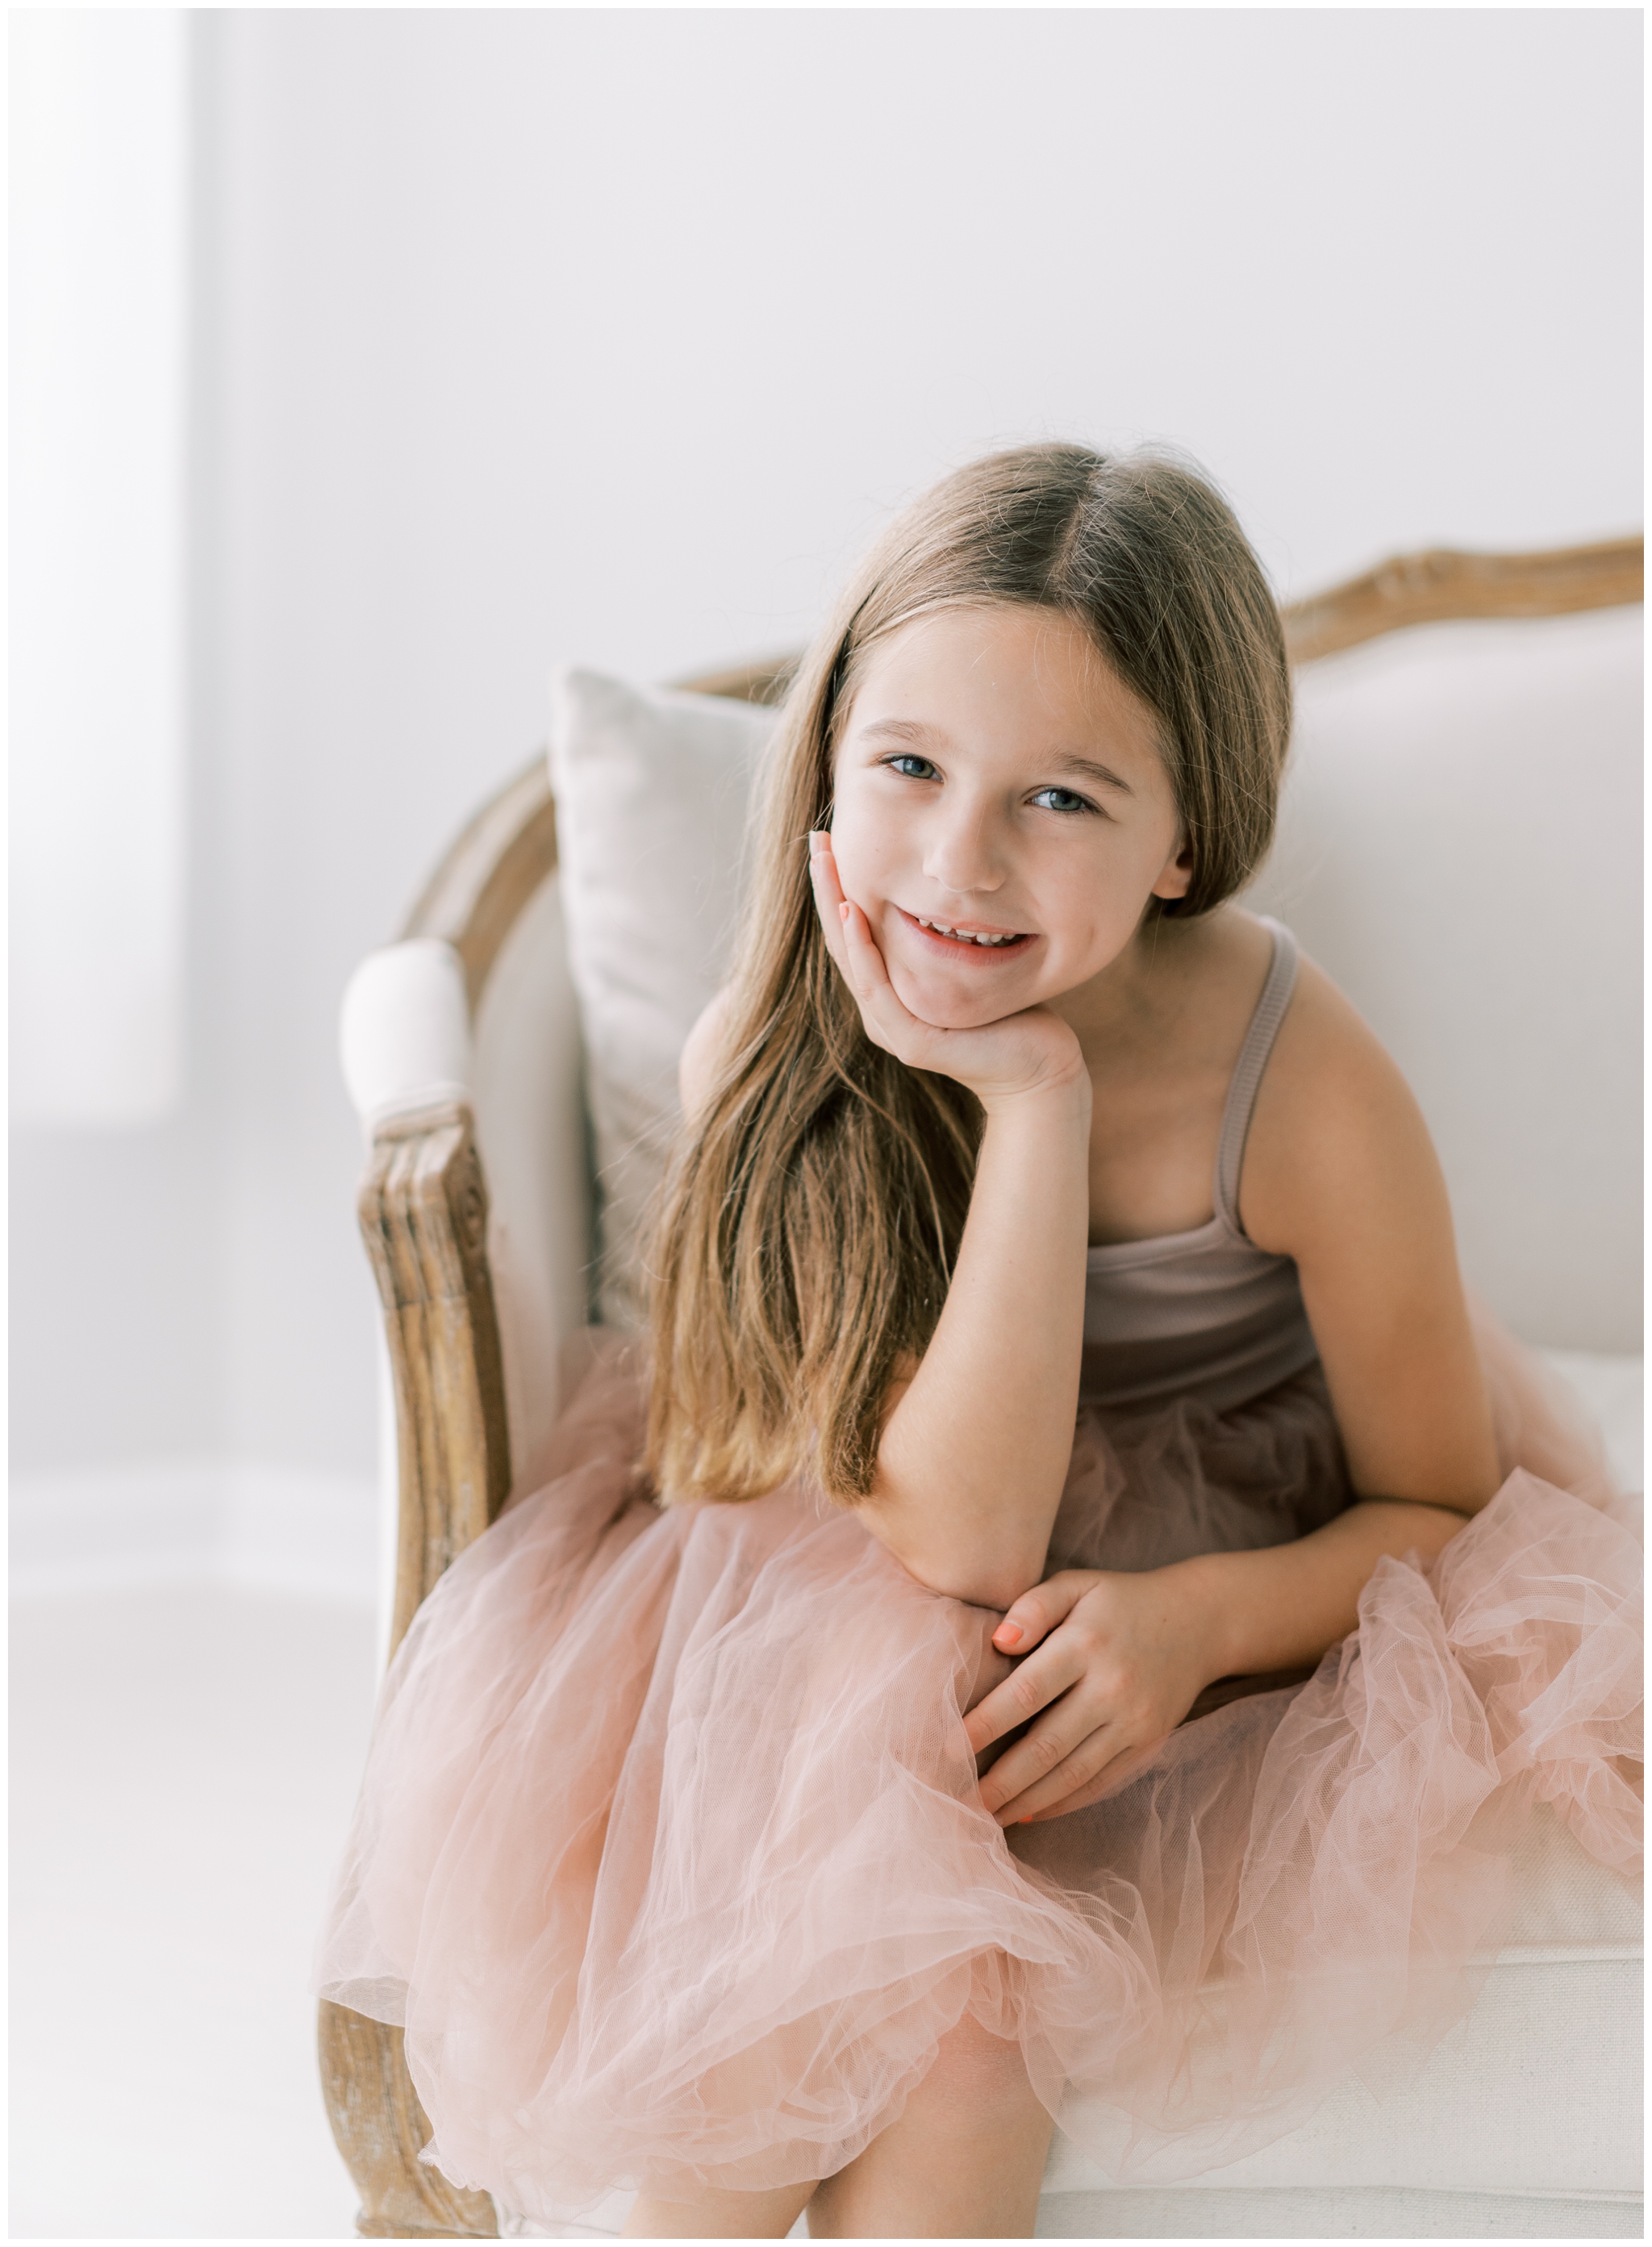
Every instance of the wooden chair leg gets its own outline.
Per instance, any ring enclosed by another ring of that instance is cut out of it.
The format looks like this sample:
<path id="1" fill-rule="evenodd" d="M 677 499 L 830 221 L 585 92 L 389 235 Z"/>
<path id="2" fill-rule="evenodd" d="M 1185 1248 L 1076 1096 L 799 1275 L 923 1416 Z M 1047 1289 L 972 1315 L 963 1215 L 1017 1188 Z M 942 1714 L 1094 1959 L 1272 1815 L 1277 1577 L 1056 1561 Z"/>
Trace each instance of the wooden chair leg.
<path id="1" fill-rule="evenodd" d="M 372 2019 L 324 1999 L 319 2007 L 318 2041 L 324 2095 L 335 2141 L 361 2196 L 356 2230 L 365 2238 L 468 2238 L 499 2237 L 496 2213 L 489 2195 L 454 2187 L 438 2170 L 417 2157 L 432 2133 L 407 2072 L 401 2029 Z"/>

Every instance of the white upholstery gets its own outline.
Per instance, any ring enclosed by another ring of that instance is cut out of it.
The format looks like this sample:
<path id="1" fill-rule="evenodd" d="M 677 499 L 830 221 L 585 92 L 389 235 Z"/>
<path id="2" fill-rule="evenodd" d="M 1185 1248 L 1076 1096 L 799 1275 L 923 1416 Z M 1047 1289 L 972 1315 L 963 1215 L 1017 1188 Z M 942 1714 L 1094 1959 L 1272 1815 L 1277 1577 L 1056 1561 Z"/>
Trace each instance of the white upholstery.
<path id="1" fill-rule="evenodd" d="M 484 989 L 474 1029 L 474 1078 L 477 1138 L 489 1196 L 488 1253 L 501 1331 L 515 1483 L 535 1486 L 535 1461 L 555 1417 L 560 1344 L 593 1316 L 590 1164 L 578 1022 L 568 972 L 560 880 L 554 875 L 539 891 L 505 942 Z"/>
<path id="2" fill-rule="evenodd" d="M 1304 669 L 1279 842 L 1253 899 L 1291 925 L 1305 948 L 1345 988 L 1400 1062 L 1423 1105 L 1449 1179 L 1466 1275 L 1504 1319 L 1527 1339 L 1581 1349 L 1635 1351 L 1640 1345 L 1642 611 L 1637 607 L 1530 621 L 1438 625 L 1397 633 Z"/>
<path id="3" fill-rule="evenodd" d="M 1591 1861 L 1546 1809 L 1515 1865 L 1519 1894 L 1513 1936 L 1487 1974 L 1471 2015 L 1450 2033 L 1416 2078 L 1379 2098 L 1357 2079 L 1338 2089 L 1307 2122 L 1271 2146 L 1178 2188 L 1184 2190 L 1259 2187 L 1382 2187 L 1580 2197 L 1602 2192 L 1633 2196 L 1640 2190 L 1642 1951 L 1640 1902 Z M 1047 2172 L 1046 2189 L 1108 2191 L 1107 2181 L 1058 2136 Z M 1519 1939 L 1526 1929 L 1548 1940 Z"/>
<path id="4" fill-rule="evenodd" d="M 1644 1490 L 1644 1383 L 1642 1357 L 1543 1349 L 1544 1358 L 1580 1397 L 1604 1434 L 1608 1463 L 1619 1490 L 1637 1494 Z"/>
<path id="5" fill-rule="evenodd" d="M 340 1055 L 345 1084 L 366 1135 L 393 1116 L 468 1097 L 472 1072 L 471 1035 L 462 964 L 452 946 L 435 939 L 417 939 L 389 946 L 366 955 L 346 987 L 341 1007 Z"/>
<path id="6" fill-rule="evenodd" d="M 1254 901 L 1282 913 L 1372 1018 L 1416 1084 L 1446 1159 L 1471 1271 L 1505 1315 L 1547 1353 L 1601 1417 L 1618 1472 L 1639 1481 L 1640 1385 L 1629 1310 L 1638 1282 L 1623 1115 L 1634 1111 L 1621 1063 L 1638 1027 L 1624 929 L 1639 799 L 1627 748 L 1638 675 L 1639 611 L 1522 625 L 1428 628 L 1321 665 L 1301 681 L 1301 724 L 1279 854 Z M 656 1145 L 674 1110 L 675 1048 L 716 980 L 732 919 L 740 812 L 753 758 L 773 715 L 571 673 L 559 687 L 554 762 L 563 866 L 519 925 L 486 993 L 467 1067 L 488 1182 L 514 1452 L 524 1478 L 555 1404 L 555 1345 L 586 1319 L 593 1204 L 581 1068 L 581 1018 L 614 1223 L 635 1216 L 653 1158 L 613 1166 L 625 1130 Z M 1638 2236 L 1641 1908 L 1546 1814 L 1519 1861 L 1518 1909 L 1477 2004 L 1412 2086 L 1380 2101 L 1356 2081 L 1273 2148 L 1191 2182 L 1109 2189 L 1058 2138 L 1040 2212 L 1043 2237 Z M 413 1104 L 461 1060 L 430 961 L 359 977 L 345 1042 L 358 1105 Z M 617 2233 L 626 2203 L 617 2196 L 568 2236 Z M 603 1308 L 632 1311 L 623 1245 Z"/>
<path id="7" fill-rule="evenodd" d="M 1353 2188 L 1225 2188 L 1046 2194 L 1041 2202 L 1034 2237 L 1097 2238 L 1410 2238 L 1527 2237 L 1539 2239 L 1642 2237 L 1641 2198 L 1600 2196 L 1580 2198 L 1361 2186 Z"/>

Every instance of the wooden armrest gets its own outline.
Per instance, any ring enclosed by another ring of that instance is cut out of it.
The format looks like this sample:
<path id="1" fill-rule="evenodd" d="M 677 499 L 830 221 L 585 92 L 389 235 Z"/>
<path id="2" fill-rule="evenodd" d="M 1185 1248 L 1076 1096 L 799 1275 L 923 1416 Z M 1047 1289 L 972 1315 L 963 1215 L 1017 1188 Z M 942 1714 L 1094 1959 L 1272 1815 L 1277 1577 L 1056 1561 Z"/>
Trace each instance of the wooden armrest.
<path id="1" fill-rule="evenodd" d="M 393 1654 L 419 1605 L 453 1559 L 496 1516 L 510 1487 L 509 1450 L 498 1322 L 486 1251 L 487 1195 L 468 1108 L 456 1103 L 430 1111 L 396 1117 L 379 1128 L 358 1196 L 358 1218 L 381 1297 L 396 1399 L 399 1494 L 397 1573 L 390 1641 Z"/>

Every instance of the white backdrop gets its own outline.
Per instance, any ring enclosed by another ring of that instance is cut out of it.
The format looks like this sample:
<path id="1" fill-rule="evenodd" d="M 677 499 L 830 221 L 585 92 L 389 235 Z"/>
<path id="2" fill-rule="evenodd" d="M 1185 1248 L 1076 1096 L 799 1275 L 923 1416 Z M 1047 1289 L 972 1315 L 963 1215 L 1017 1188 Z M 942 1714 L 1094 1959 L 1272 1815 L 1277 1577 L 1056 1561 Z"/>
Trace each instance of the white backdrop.
<path id="1" fill-rule="evenodd" d="M 141 1131 L 24 1134 L 14 1158 L 14 1449 L 40 1493 L 150 1486 L 158 1472 L 356 1505 L 372 1472 L 374 1312 L 352 1213 L 358 1149 L 333 1061 L 338 994 L 359 953 L 387 937 L 454 824 L 537 741 L 550 666 L 569 658 L 656 678 L 797 643 L 838 570 L 890 504 L 988 444 L 1049 434 L 1181 445 L 1224 482 L 1287 595 L 1430 541 L 1513 548 L 1609 535 L 1639 522 L 1639 16 L 1628 10 L 201 11 L 191 16 L 195 149 L 188 1054 L 182 1107 Z"/>
<path id="2" fill-rule="evenodd" d="M 132 1126 L 167 1114 L 179 1100 L 182 1021 L 184 538 L 189 31 L 181 11 L 20 10 L 8 25 L 11 482 L 9 750 L 11 1111 L 38 1125 Z"/>

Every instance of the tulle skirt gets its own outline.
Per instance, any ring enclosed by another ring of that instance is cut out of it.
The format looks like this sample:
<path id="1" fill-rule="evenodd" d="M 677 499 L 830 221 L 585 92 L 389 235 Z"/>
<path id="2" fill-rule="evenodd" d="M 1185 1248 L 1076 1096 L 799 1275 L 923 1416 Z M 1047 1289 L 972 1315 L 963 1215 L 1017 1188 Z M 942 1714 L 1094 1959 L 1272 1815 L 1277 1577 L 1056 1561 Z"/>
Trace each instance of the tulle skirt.
<path id="1" fill-rule="evenodd" d="M 1003 1833 L 981 1806 L 962 1716 L 1008 1669 L 989 1643 L 996 1615 L 920 1588 L 852 1513 L 794 1486 L 753 1503 L 657 1510 L 636 1484 L 641 1384 L 622 1347 L 600 1342 L 538 1479 L 440 1580 L 387 1675 L 365 1783 L 320 1948 L 317 1986 L 345 2005 L 399 2024 L 440 2171 L 543 2223 L 571 2221 L 612 2189 L 767 2189 L 834 2174 L 895 2118 L 963 2017 L 1020 2044 L 1033 2086 L 1065 2132 L 1119 2181 L 1170 2180 L 1229 2161 L 1290 2128 L 1375 2049 L 1420 2059 L 1473 1998 L 1470 1958 L 1495 1939 L 1508 1901 L 1508 1855 L 1535 1804 L 1548 1801 L 1594 1857 L 1628 1875 L 1639 1866 L 1639 1547 L 1614 1512 L 1599 1451 L 1534 1361 L 1488 1325 L 1482 1337 L 1509 1479 L 1435 1562 L 1383 1561 L 1361 1599 L 1359 1628 L 1306 1679 L 1211 1706 L 1099 1801 Z M 1219 1418 L 1190 1404 L 1129 1421 L 1082 1411 L 1051 1564 L 1145 1568 L 1196 1552 L 1276 1544 L 1329 1520 L 1350 1498 L 1324 1384 L 1316 1369 Z"/>

